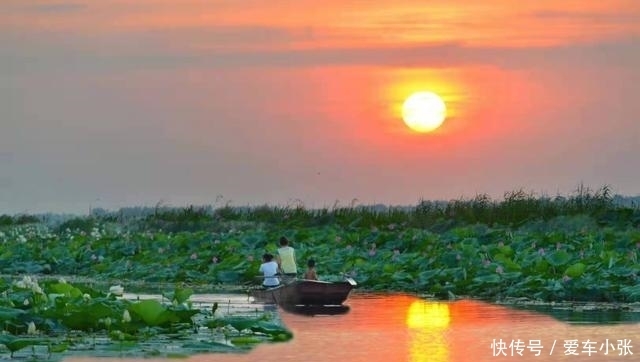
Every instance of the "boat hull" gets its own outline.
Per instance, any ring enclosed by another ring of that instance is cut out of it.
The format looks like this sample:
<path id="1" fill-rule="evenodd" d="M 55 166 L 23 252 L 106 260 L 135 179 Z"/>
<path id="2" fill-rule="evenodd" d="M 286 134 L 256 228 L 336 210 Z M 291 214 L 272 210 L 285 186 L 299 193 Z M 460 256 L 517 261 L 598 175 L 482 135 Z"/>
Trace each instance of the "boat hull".
<path id="1" fill-rule="evenodd" d="M 274 288 L 253 290 L 249 293 L 257 302 L 278 304 L 284 306 L 293 306 L 297 305 L 312 306 L 336 306 L 341 305 L 345 301 L 356 284 L 352 279 L 341 282 L 330 282 L 300 279 L 298 279 Z"/>

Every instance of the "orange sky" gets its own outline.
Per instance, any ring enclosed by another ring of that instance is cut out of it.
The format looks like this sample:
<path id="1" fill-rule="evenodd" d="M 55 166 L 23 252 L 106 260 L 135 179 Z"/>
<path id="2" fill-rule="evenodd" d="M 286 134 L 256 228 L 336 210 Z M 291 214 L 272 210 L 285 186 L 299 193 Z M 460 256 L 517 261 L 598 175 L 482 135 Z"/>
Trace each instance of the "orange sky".
<path id="1" fill-rule="evenodd" d="M 108 208 L 141 204 L 206 204 L 218 199 L 239 204 L 286 204 L 298 199 L 311 208 L 357 199 L 362 203 L 412 204 L 420 198 L 449 199 L 487 193 L 495 197 L 518 188 L 549 194 L 570 192 L 581 182 L 596 188 L 608 183 L 618 193 L 637 195 L 638 168 L 628 167 L 640 150 L 637 95 L 640 82 L 640 3 L 633 1 L 540 1 L 514 4 L 510 1 L 273 1 L 51 1 L 9 0 L 0 4 L 0 74 L 5 80 L 0 99 L 5 124 L 0 141 L 0 211 L 84 211 L 90 202 Z M 431 90 L 444 97 L 449 115 L 442 127 L 428 135 L 412 133 L 401 121 L 400 105 L 412 91 Z"/>
<path id="2" fill-rule="evenodd" d="M 574 0 L 561 2 L 549 0 L 524 3 L 513 6 L 509 0 L 461 1 L 453 3 L 449 1 L 385 0 L 375 2 L 347 0 L 312 1 L 308 0 L 277 0 L 266 3 L 259 1 L 183 1 L 159 0 L 84 2 L 8 1 L 11 10 L 2 16 L 2 27 L 12 29 L 45 29 L 49 31 L 68 31 L 88 33 L 120 33 L 158 31 L 173 31 L 183 29 L 220 29 L 241 32 L 255 28 L 282 30 L 282 38 L 277 49 L 303 49 L 378 46 L 405 46 L 444 43 L 461 43 L 472 46 L 513 47 L 545 46 L 576 42 L 587 42 L 618 37 L 638 36 L 639 30 L 635 20 L 640 12 L 640 5 L 634 0 L 616 0 L 607 2 Z M 241 49 L 243 44 L 233 44 Z M 208 45 L 217 48 L 215 44 Z"/>

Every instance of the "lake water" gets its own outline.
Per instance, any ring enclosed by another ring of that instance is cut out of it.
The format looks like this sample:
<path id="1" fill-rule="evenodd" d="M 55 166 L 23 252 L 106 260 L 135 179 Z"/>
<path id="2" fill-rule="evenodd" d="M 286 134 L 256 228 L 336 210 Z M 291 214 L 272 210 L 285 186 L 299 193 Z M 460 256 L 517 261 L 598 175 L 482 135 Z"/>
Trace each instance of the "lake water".
<path id="1" fill-rule="evenodd" d="M 243 361 L 277 362 L 290 361 L 414 362 L 493 361 L 630 361 L 640 358 L 640 334 L 639 313 L 633 310 L 622 313 L 583 311 L 548 307 L 544 312 L 518 309 L 469 300 L 446 302 L 430 301 L 406 295 L 368 295 L 354 294 L 347 300 L 348 310 L 342 314 L 326 315 L 305 315 L 279 310 L 277 312 L 282 321 L 295 335 L 289 342 L 260 345 L 247 354 L 202 354 L 189 357 L 190 361 L 238 362 Z M 265 306 L 250 303 L 246 296 L 223 298 L 217 295 L 193 296 L 204 303 L 218 301 L 222 309 L 238 308 L 247 312 L 264 310 Z M 75 361 L 96 361 L 91 358 L 71 358 Z M 139 359 L 146 362 L 154 359 Z"/>

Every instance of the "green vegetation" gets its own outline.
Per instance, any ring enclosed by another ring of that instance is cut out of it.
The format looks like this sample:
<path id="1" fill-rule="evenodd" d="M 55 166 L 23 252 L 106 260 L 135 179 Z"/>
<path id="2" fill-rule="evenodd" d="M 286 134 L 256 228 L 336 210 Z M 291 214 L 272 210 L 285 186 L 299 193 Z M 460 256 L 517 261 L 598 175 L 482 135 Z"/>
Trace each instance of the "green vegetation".
<path id="1" fill-rule="evenodd" d="M 36 223 L 40 221 L 38 218 L 32 215 L 19 215 L 15 216 L 5 215 L 0 215 L 0 226 L 15 225 L 21 225 L 25 224 Z"/>
<path id="2" fill-rule="evenodd" d="M 217 208 L 192 206 L 184 209 L 158 208 L 136 213 L 124 209 L 114 213 L 103 212 L 53 222 L 51 216 L 0 216 L 0 272 L 7 276 L 0 281 L 0 345 L 10 354 L 66 356 L 86 352 L 100 356 L 184 356 L 200 352 L 245 351 L 260 342 L 289 340 L 292 334 L 266 315 L 243 316 L 215 315 L 215 308 L 196 309 L 189 301 L 193 289 L 202 288 L 208 292 L 244 288 L 257 283 L 261 255 L 266 251 L 274 252 L 281 234 L 292 239 L 300 265 L 310 258 L 316 259 L 321 280 L 341 279 L 346 275 L 356 279 L 361 289 L 376 291 L 405 291 L 444 299 L 463 296 L 495 301 L 518 300 L 542 301 L 639 302 L 640 209 L 635 204 L 621 204 L 606 187 L 594 192 L 581 188 L 569 197 L 544 198 L 520 191 L 508 193 L 501 202 L 483 196 L 446 202 L 423 201 L 414 207 L 351 206 L 317 210 L 294 207 Z M 57 281 L 57 275 L 88 279 L 106 285 L 117 281 L 129 286 L 168 285 L 190 286 L 163 293 L 163 300 L 127 300 L 117 296 L 123 291 L 116 285 L 107 293 L 88 287 Z M 41 284 L 26 275 L 38 275 Z"/>
<path id="3" fill-rule="evenodd" d="M 179 288 L 173 292 L 164 294 L 162 300 L 128 300 L 121 297 L 124 289 L 118 285 L 110 287 L 107 293 L 86 286 L 72 285 L 63 280 L 47 280 L 41 283 L 28 275 L 19 280 L 0 280 L 0 320 L 2 324 L 0 342 L 12 358 L 16 354 L 35 357 L 41 355 L 64 357 L 70 355 L 90 352 L 95 356 L 185 356 L 200 352 L 218 352 L 245 351 L 257 344 L 272 341 L 286 341 L 292 337 L 291 333 L 266 314 L 251 316 L 226 316 L 216 315 L 217 304 L 211 308 L 201 309 L 194 308 L 190 300 L 192 290 Z"/>
<path id="4" fill-rule="evenodd" d="M 570 300 L 640 302 L 638 254 L 640 250 L 640 208 L 619 204 L 607 187 L 594 191 L 581 187 L 572 195 L 552 198 L 535 196 L 522 191 L 510 192 L 499 202 L 481 194 L 473 199 L 445 202 L 423 201 L 411 208 L 385 207 L 336 206 L 330 209 L 308 210 L 303 207 L 205 208 L 191 207 L 184 209 L 157 208 L 136 217 L 123 212 L 68 220 L 56 225 L 37 223 L 5 226 L 0 229 L 0 271 L 6 274 L 46 274 L 88 276 L 105 280 L 134 280 L 146 282 L 187 283 L 194 286 L 207 285 L 209 289 L 256 283 L 260 258 L 265 251 L 275 252 L 277 239 L 283 234 L 292 239 L 301 266 L 307 258 L 315 258 L 322 279 L 338 279 L 345 275 L 354 277 L 362 289 L 380 291 L 407 291 L 443 298 L 466 296 L 496 301 L 514 297 L 550 301 Z"/>

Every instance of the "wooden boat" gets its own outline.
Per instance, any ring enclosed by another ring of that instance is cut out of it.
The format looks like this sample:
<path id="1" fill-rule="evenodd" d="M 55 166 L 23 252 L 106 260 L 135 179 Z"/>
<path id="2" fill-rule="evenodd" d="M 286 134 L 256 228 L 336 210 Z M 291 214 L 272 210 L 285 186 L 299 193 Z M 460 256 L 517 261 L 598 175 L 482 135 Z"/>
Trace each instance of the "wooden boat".
<path id="1" fill-rule="evenodd" d="M 350 311 L 350 307 L 347 305 L 283 305 L 282 309 L 290 313 L 307 316 L 334 315 L 340 315 L 348 313 Z"/>
<path id="2" fill-rule="evenodd" d="M 302 279 L 295 279 L 277 287 L 266 289 L 258 289 L 252 290 L 249 294 L 253 297 L 255 301 L 265 303 L 273 303 L 282 306 L 340 306 L 347 298 L 352 290 L 357 284 L 353 279 L 349 278 L 341 282 L 332 282 Z"/>

